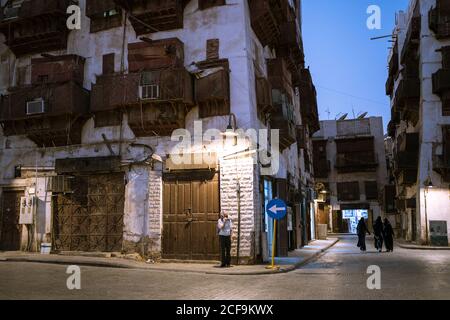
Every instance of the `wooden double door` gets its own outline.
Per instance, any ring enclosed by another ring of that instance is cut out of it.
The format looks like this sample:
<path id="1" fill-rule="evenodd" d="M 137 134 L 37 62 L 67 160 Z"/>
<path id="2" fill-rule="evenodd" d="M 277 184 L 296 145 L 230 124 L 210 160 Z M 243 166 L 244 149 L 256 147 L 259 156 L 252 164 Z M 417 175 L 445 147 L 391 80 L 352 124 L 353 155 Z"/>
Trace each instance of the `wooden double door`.
<path id="1" fill-rule="evenodd" d="M 164 176 L 163 197 L 163 235 L 162 258 L 167 259 L 194 260 L 220 260 L 220 255 L 219 238 L 217 232 L 217 223 L 220 211 L 219 188 L 219 179 L 217 173 L 184 173 L 182 174 L 169 174 Z"/>
<path id="2" fill-rule="evenodd" d="M 0 237 L 0 250 L 5 251 L 16 251 L 20 250 L 21 238 L 21 226 L 19 225 L 20 203 L 21 199 L 24 195 L 23 191 L 3 191 L 1 206 L 2 210 Z"/>

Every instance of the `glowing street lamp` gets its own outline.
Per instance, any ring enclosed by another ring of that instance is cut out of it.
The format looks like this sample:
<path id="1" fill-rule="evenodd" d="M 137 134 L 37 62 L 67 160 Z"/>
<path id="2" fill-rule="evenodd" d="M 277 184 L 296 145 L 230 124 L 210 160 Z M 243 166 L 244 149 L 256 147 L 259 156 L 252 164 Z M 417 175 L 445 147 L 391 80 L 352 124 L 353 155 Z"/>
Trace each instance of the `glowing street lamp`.
<path id="1" fill-rule="evenodd" d="M 236 133 L 237 127 L 237 122 L 235 114 L 231 113 L 229 119 L 229 123 L 225 131 L 226 132 L 224 132 L 220 134 L 226 137 L 233 137 L 237 139 L 238 135 L 237 131 Z"/>

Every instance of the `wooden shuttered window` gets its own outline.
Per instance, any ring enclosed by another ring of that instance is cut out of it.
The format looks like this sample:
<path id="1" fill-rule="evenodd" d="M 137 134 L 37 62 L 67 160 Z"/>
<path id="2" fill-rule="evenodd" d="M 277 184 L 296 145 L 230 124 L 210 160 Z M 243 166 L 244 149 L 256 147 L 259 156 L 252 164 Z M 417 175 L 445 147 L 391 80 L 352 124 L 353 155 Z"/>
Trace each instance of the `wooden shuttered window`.
<path id="1" fill-rule="evenodd" d="M 443 142 L 444 160 L 448 167 L 450 167 L 450 126 L 444 126 L 443 129 Z"/>
<path id="2" fill-rule="evenodd" d="M 366 181 L 365 184 L 365 189 L 366 199 L 369 200 L 377 200 L 378 198 L 378 185 L 376 181 Z"/>
<path id="3" fill-rule="evenodd" d="M 220 44 L 219 39 L 209 39 L 207 40 L 206 53 L 206 59 L 209 60 L 218 60 L 219 58 L 219 52 Z"/>
<path id="4" fill-rule="evenodd" d="M 450 99 L 444 99 L 442 102 L 442 116 L 450 116 Z"/>
<path id="5" fill-rule="evenodd" d="M 113 53 L 109 54 L 103 55 L 103 59 L 102 70 L 104 75 L 109 74 L 113 74 L 115 70 L 115 55 L 116 54 Z"/>
<path id="6" fill-rule="evenodd" d="M 356 201 L 360 200 L 360 196 L 359 183 L 357 182 L 343 182 L 337 184 L 338 198 L 339 201 Z"/>

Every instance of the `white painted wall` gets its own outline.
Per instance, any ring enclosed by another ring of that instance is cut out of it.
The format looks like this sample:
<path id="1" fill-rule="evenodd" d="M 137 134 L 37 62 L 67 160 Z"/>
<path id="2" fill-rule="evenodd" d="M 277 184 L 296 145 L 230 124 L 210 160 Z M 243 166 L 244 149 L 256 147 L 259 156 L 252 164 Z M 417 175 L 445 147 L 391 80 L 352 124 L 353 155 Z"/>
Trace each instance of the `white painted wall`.
<path id="1" fill-rule="evenodd" d="M 206 60 L 206 40 L 217 37 L 220 41 L 220 57 L 229 59 L 231 72 L 230 76 L 231 110 L 237 117 L 237 126 L 244 129 L 265 127 L 256 117 L 256 99 L 254 77 L 254 62 L 259 65 L 263 74 L 267 74 L 265 59 L 274 57 L 273 52 L 261 46 L 250 26 L 249 10 L 247 0 L 227 0 L 226 6 L 215 7 L 204 11 L 198 10 L 198 0 L 191 0 L 184 10 L 184 28 L 175 30 L 155 33 L 147 36 L 155 40 L 176 37 L 184 43 L 185 68 L 189 68 L 192 62 Z M 53 167 L 57 158 L 68 158 L 106 156 L 111 155 L 102 138 L 103 133 L 110 142 L 115 155 L 121 151 L 123 161 L 132 161 L 141 157 L 142 149 L 128 147 L 131 142 L 146 144 L 154 148 L 157 154 L 164 158 L 169 153 L 174 144 L 168 137 L 158 137 L 136 138 L 129 128 L 126 115 L 122 126 L 95 128 L 93 118 L 87 121 L 82 130 L 82 145 L 55 148 L 37 149 L 33 142 L 22 136 L 4 137 L 0 131 L 0 187 L 17 184 L 29 187 L 30 183 L 27 179 L 13 179 L 14 167 L 18 165 L 29 166 L 48 166 Z M 124 240 L 138 242 L 142 236 L 150 238 L 149 251 L 158 251 L 161 247 L 160 239 L 162 227 L 162 194 L 161 169 L 152 169 L 139 165 L 132 165 L 126 175 L 128 183 L 126 187 Z M 121 60 L 123 55 L 125 71 L 128 67 L 127 48 L 122 53 L 123 26 L 93 34 L 89 34 L 89 20 L 83 13 L 81 23 L 83 29 L 72 31 L 69 36 L 67 50 L 56 51 L 52 54 L 76 54 L 86 58 L 84 87 L 89 90 L 96 81 L 96 75 L 102 74 L 102 55 L 115 52 L 115 70 L 120 71 Z M 252 255 L 250 244 L 251 233 L 260 231 L 262 214 L 259 196 L 259 171 L 248 165 L 247 175 L 249 184 L 245 189 L 246 210 L 244 214 L 244 220 L 250 224 L 244 228 L 243 245 L 245 254 Z M 41 55 L 26 56 L 16 60 L 3 44 L 0 44 L 0 54 L 7 54 L 9 62 L 0 64 L 0 93 L 6 94 L 7 90 L 15 81 L 15 68 L 19 66 L 28 66 L 28 75 L 30 79 L 30 60 Z M 297 154 L 297 148 L 295 144 L 289 149 L 285 150 L 281 158 L 281 167 L 277 177 L 285 179 L 288 170 L 297 182 L 300 178 L 305 185 L 313 178 L 307 174 L 300 174 L 300 167 L 304 173 L 303 157 Z M 203 119 L 203 131 L 213 127 L 223 131 L 228 124 L 228 116 Z M 186 128 L 193 132 L 194 121 L 198 119 L 198 107 L 194 107 L 186 117 Z M 139 41 L 129 21 L 126 26 L 126 42 L 131 43 Z M 301 124 L 299 100 L 296 96 L 297 118 Z M 47 205 L 44 211 L 46 224 L 51 211 Z M 79 0 L 81 8 L 85 12 L 85 0 Z M 191 151 L 203 150 L 203 146 L 195 146 Z M 118 142 L 122 136 L 122 144 Z"/>
<path id="2" fill-rule="evenodd" d="M 447 221 L 448 234 L 450 231 L 450 200 L 448 183 L 443 182 L 439 174 L 433 171 L 433 144 L 442 144 L 442 136 L 441 125 L 450 125 L 450 117 L 442 117 L 442 104 L 440 98 L 432 93 L 432 74 L 442 67 L 442 58 L 440 52 L 436 52 L 439 48 L 450 45 L 450 40 L 437 40 L 429 28 L 428 13 L 431 8 L 436 6 L 436 0 L 411 0 L 409 8 L 407 13 L 400 13 L 397 26 L 393 34 L 398 34 L 399 42 L 399 53 L 401 53 L 405 40 L 406 32 L 412 16 L 412 12 L 417 3 L 419 4 L 422 21 L 420 51 L 420 73 L 421 83 L 420 118 L 416 126 L 402 122 L 397 129 L 397 135 L 403 132 L 420 132 L 420 150 L 418 184 L 407 188 L 407 198 L 417 197 L 417 209 L 416 216 L 411 218 L 411 210 L 402 213 L 402 227 L 406 232 L 406 240 L 412 240 L 411 219 L 416 219 L 417 227 L 418 241 L 422 243 L 426 242 L 426 224 L 425 215 L 429 220 L 442 220 Z M 424 183 L 430 176 L 435 187 L 429 191 L 425 206 L 425 192 Z M 395 84 L 394 91 L 398 87 L 401 77 L 400 75 Z M 439 147 L 436 152 L 442 152 Z"/>

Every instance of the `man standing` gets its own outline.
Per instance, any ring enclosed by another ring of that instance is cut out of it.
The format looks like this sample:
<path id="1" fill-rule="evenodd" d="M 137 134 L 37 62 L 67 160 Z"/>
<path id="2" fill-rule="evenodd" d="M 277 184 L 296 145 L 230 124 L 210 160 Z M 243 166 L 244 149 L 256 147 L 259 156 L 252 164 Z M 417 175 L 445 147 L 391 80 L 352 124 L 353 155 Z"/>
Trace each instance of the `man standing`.
<path id="1" fill-rule="evenodd" d="M 221 214 L 217 227 L 220 240 L 221 254 L 221 267 L 230 267 L 231 261 L 231 244 L 232 226 L 233 228 L 232 222 L 229 218 L 227 213 L 223 213 L 225 214 Z"/>

